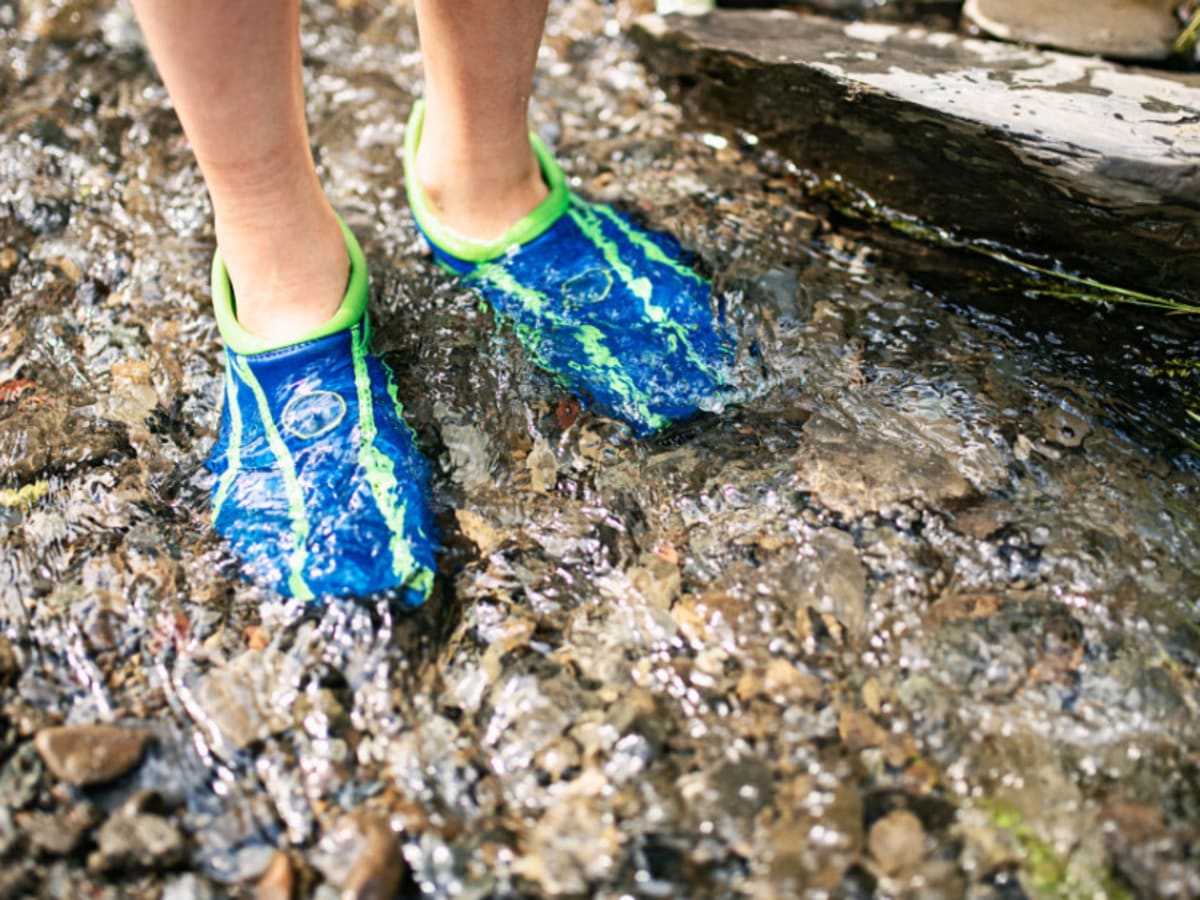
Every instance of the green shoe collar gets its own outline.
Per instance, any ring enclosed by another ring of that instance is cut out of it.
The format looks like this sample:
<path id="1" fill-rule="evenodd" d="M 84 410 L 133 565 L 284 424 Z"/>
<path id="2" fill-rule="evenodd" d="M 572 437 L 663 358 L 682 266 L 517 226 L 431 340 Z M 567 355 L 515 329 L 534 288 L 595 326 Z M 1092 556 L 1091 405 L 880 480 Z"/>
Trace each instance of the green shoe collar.
<path id="1" fill-rule="evenodd" d="M 462 236 L 437 220 L 432 207 L 416 179 L 416 157 L 424 121 L 424 102 L 416 100 L 406 129 L 404 158 L 406 190 L 411 210 L 421 230 L 439 249 L 464 262 L 479 264 L 501 257 L 514 246 L 528 243 L 551 227 L 566 212 L 569 201 L 569 193 L 563 173 L 552 154 L 535 134 L 530 134 L 531 143 L 550 194 L 531 212 L 516 223 L 499 237 L 490 241 L 479 241 Z"/>
<path id="2" fill-rule="evenodd" d="M 367 268 L 363 251 L 353 234 L 339 217 L 338 221 L 345 239 L 350 266 L 346 292 L 340 306 L 331 319 L 325 323 L 293 340 L 282 343 L 268 341 L 247 331 L 237 320 L 236 303 L 232 285 L 219 248 L 215 251 L 212 266 L 212 294 L 215 316 L 220 334 L 227 346 L 235 353 L 246 356 L 256 355 L 320 339 L 347 329 L 365 317 L 369 297 Z"/>

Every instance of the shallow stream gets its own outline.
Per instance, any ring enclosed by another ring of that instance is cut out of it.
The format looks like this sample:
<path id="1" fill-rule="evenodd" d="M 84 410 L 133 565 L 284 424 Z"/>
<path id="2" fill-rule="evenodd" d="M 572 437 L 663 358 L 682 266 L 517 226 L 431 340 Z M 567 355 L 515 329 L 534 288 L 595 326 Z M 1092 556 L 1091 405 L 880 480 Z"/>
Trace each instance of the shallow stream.
<path id="1" fill-rule="evenodd" d="M 806 173 L 761 149 L 753 135 L 699 133 L 648 79 L 620 32 L 631 10 L 576 0 L 555 5 L 541 57 L 532 118 L 581 193 L 630 208 L 695 248 L 741 336 L 739 403 L 660 437 L 635 442 L 614 422 L 577 410 L 480 303 L 424 258 L 404 200 L 398 148 L 421 75 L 411 10 L 383 0 L 306 5 L 304 49 L 316 157 L 335 205 L 361 239 L 372 267 L 376 343 L 396 368 L 410 418 L 433 465 L 444 540 L 440 599 L 415 615 L 395 617 L 384 602 L 303 607 L 247 585 L 209 527 L 204 457 L 217 429 L 221 355 L 205 287 L 213 239 L 204 187 L 124 6 L 39 0 L 0 9 L 0 896 L 249 896 L 260 879 L 326 898 L 392 883 L 431 896 L 1195 896 L 1200 894 L 1200 433 L 1200 335 L 1186 319 L 1028 298 L 1010 275 L 838 219 Z M 105 786 L 73 788 L 46 769 L 31 740 L 50 726 L 109 722 L 153 736 L 140 767 Z"/>

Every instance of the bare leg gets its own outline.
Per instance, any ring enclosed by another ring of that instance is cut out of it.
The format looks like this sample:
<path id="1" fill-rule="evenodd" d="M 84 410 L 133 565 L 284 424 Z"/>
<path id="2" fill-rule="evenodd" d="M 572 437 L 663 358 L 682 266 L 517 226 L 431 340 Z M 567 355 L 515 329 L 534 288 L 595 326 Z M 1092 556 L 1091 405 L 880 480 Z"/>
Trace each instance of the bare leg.
<path id="1" fill-rule="evenodd" d="M 299 0 L 132 0 L 142 27 L 200 166 L 213 203 L 217 238 L 234 288 L 239 323 L 254 335 L 283 343 L 325 323 L 341 305 L 350 266 L 336 217 L 318 182 L 309 147 L 302 89 L 299 40 Z"/>
<path id="2" fill-rule="evenodd" d="M 497 237 L 545 198 L 547 191 L 528 140 L 527 108 L 537 54 L 546 15 L 547 0 L 415 0 L 426 76 L 426 110 L 416 174 L 440 221 L 468 238 L 487 239 Z"/>

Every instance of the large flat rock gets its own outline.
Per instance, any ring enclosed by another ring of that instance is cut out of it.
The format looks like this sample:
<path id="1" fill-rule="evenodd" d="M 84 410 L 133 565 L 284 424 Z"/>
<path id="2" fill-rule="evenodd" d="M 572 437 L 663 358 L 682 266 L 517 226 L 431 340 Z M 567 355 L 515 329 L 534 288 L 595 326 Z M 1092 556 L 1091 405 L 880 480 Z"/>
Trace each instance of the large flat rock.
<path id="1" fill-rule="evenodd" d="M 971 239 L 997 241 L 1032 256 L 1056 260 L 1069 269 L 1119 286 L 1197 300 L 1200 288 L 1200 77 L 1133 69 L 1113 63 L 904 26 L 842 22 L 784 12 L 728 10 L 697 17 L 642 17 L 633 30 L 651 68 L 680 85 L 685 104 L 709 120 L 744 128 L 820 175 L 840 175 L 888 206 Z"/>

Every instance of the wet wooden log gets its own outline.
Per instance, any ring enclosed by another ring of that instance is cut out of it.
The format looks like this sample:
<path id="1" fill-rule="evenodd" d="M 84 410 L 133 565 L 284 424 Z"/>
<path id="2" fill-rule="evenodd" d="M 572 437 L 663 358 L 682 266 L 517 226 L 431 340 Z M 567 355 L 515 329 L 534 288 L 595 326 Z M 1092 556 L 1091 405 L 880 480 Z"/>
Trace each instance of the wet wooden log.
<path id="1" fill-rule="evenodd" d="M 1108 283 L 1196 302 L 1200 288 L 1200 76 L 1135 69 L 1104 61 L 901 26 L 843 22 L 782 12 L 725 10 L 698 17 L 642 17 L 633 32 L 651 69 L 676 85 L 690 112 L 712 125 L 746 129 L 802 166 L 823 175 L 839 175 L 883 204 L 968 239 L 993 241 Z"/>

